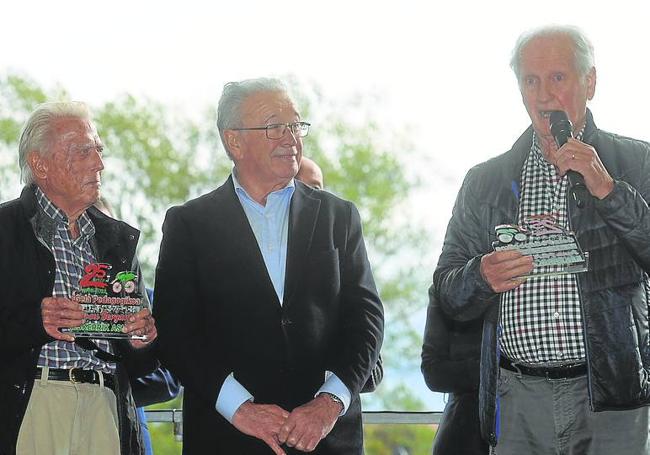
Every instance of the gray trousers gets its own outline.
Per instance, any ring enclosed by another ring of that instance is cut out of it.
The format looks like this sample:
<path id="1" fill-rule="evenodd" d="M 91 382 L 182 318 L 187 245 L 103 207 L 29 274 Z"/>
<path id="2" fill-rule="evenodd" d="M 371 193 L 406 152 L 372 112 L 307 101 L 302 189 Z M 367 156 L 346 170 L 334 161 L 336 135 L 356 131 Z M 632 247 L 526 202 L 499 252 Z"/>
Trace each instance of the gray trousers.
<path id="1" fill-rule="evenodd" d="M 494 454 L 501 455 L 637 455 L 650 454 L 648 431 L 649 415 L 647 407 L 625 411 L 590 412 L 586 376 L 568 379 L 550 380 L 544 378 L 522 375 L 501 368 L 498 391 L 500 399 L 500 435 Z"/>

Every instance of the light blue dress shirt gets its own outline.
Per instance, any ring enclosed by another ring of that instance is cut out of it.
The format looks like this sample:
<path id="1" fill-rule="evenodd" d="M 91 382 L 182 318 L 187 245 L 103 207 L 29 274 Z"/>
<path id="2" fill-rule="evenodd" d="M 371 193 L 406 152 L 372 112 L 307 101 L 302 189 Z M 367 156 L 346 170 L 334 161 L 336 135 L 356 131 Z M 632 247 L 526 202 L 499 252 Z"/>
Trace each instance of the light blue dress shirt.
<path id="1" fill-rule="evenodd" d="M 264 207 L 251 198 L 237 180 L 234 168 L 232 174 L 235 191 L 242 206 L 253 231 L 278 298 L 279 304 L 283 305 L 283 298 L 286 268 L 287 245 L 290 202 L 295 190 L 295 184 L 293 179 L 283 188 L 269 194 Z M 216 401 L 216 410 L 231 423 L 234 415 L 241 404 L 254 398 L 234 377 L 232 373 L 224 381 Z M 342 416 L 347 410 L 351 400 L 351 393 L 345 385 L 334 373 L 327 371 L 324 383 L 315 395 L 325 392 L 335 395 L 343 402 Z"/>

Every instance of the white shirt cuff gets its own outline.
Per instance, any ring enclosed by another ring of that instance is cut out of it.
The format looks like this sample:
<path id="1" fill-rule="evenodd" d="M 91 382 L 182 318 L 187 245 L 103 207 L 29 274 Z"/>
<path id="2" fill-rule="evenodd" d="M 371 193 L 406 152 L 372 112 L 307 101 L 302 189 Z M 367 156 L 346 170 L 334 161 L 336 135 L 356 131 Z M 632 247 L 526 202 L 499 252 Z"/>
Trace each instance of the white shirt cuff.
<path id="1" fill-rule="evenodd" d="M 233 416 L 240 406 L 245 402 L 253 399 L 252 395 L 235 379 L 232 373 L 225 379 L 216 401 L 215 408 L 228 422 L 232 423 Z"/>
<path id="2" fill-rule="evenodd" d="M 316 396 L 321 393 L 326 392 L 334 395 L 342 401 L 343 405 L 343 409 L 340 415 L 344 415 L 349 407 L 351 400 L 351 394 L 349 390 L 341 380 L 333 373 L 327 370 L 326 375 L 326 380 L 319 390 L 317 391 Z"/>

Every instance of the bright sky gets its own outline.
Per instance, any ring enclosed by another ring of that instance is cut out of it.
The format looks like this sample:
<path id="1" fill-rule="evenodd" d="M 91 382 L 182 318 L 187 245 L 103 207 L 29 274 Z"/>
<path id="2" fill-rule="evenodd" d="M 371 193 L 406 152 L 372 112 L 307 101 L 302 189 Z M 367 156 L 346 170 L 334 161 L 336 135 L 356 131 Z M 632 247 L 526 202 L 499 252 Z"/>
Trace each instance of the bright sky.
<path id="1" fill-rule="evenodd" d="M 650 3 L 646 0 L 599 2 L 593 0 L 497 1 L 398 1 L 334 0 L 323 1 L 245 0 L 214 2 L 195 0 L 172 1 L 126 0 L 4 1 L 0 18 L 0 76 L 9 69 L 26 74 L 48 88 L 59 82 L 74 98 L 97 105 L 125 92 L 157 99 L 194 116 L 215 103 L 225 82 L 244 78 L 292 73 L 302 80 L 318 82 L 324 95 L 333 100 L 345 100 L 358 93 L 369 93 L 379 98 L 376 114 L 387 130 L 408 131 L 415 150 L 393 151 L 426 182 L 413 202 L 419 209 L 417 214 L 439 246 L 460 181 L 470 166 L 506 150 L 529 123 L 508 63 L 511 49 L 520 31 L 547 23 L 571 23 L 584 29 L 595 45 L 598 85 L 591 107 L 600 128 L 642 139 L 650 139 L 646 106 L 650 105 L 649 75 Z M 432 265 L 437 259 L 437 251 L 431 252 Z"/>
<path id="2" fill-rule="evenodd" d="M 529 122 L 508 64 L 510 51 L 520 31 L 545 23 L 571 23 L 581 26 L 594 41 L 598 74 L 597 93 L 592 105 L 599 127 L 648 140 L 650 135 L 645 107 L 650 104 L 648 47 L 650 43 L 650 2 L 643 0 L 620 0 L 614 3 L 585 0 L 505 1 L 410 1 L 392 2 L 359 0 L 297 1 L 239 0 L 230 2 L 122 0 L 103 2 L 90 0 L 38 1 L 13 1 L 4 3 L 0 20 L 0 72 L 10 69 L 21 71 L 47 86 L 58 82 L 71 92 L 73 98 L 98 104 L 125 92 L 148 96 L 197 116 L 210 104 L 215 105 L 224 82 L 251 77 L 292 73 L 305 80 L 318 82 L 327 98 L 344 100 L 358 93 L 372 93 L 380 98 L 377 114 L 389 129 L 404 131 L 407 126 L 417 152 L 396 150 L 412 168 L 418 168 L 427 183 L 422 196 L 427 202 L 426 225 L 444 225 L 462 177 L 470 166 L 507 149 Z M 441 171 L 453 180 L 436 181 Z"/>

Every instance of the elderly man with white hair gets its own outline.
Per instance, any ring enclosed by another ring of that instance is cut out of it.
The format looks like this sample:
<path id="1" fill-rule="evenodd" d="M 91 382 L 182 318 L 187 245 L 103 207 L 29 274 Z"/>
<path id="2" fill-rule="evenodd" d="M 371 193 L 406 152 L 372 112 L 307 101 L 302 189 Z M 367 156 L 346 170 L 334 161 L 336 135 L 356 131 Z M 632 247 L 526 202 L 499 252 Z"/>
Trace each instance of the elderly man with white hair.
<path id="1" fill-rule="evenodd" d="M 135 252 L 139 234 L 134 228 L 108 217 L 92 206 L 100 195 L 103 146 L 86 105 L 76 102 L 42 103 L 31 115 L 24 126 L 19 145 L 19 161 L 25 186 L 19 198 L 0 205 L 0 352 L 3 362 L 0 372 L 0 451 L 3 455 L 85 453 L 105 455 L 142 454 L 141 440 L 128 380 L 154 370 L 156 362 L 147 346 L 157 335 L 153 318 L 146 308 L 132 315 L 123 328 L 124 333 L 145 339 L 83 339 L 61 329 L 79 327 L 87 317 L 79 303 L 71 299 L 91 264 L 111 264 L 128 268 L 141 276 Z"/>
<path id="2" fill-rule="evenodd" d="M 547 26 L 523 34 L 516 44 L 511 62 L 531 124 L 509 151 L 470 169 L 455 202 L 431 290 L 443 310 L 455 320 L 484 319 L 479 408 L 483 435 L 500 455 L 543 454 L 635 455 L 648 453 L 648 407 L 650 400 L 650 356 L 647 289 L 650 266 L 650 144 L 598 129 L 587 104 L 595 95 L 596 81 L 593 47 L 581 31 L 571 26 Z M 541 225 L 558 232 L 573 231 L 582 250 L 590 253 L 586 272 L 575 273 L 559 264 L 544 265 L 516 248 L 494 249 L 496 225 L 519 225 L 532 235 L 545 235 Z"/>

